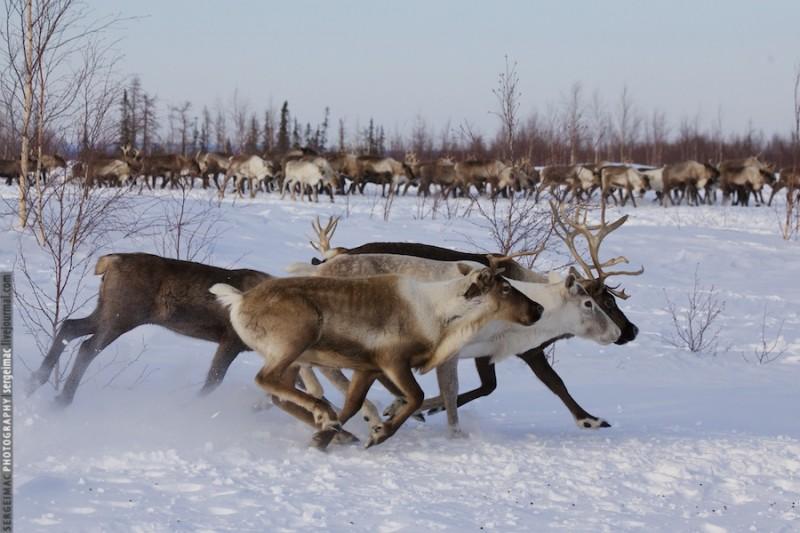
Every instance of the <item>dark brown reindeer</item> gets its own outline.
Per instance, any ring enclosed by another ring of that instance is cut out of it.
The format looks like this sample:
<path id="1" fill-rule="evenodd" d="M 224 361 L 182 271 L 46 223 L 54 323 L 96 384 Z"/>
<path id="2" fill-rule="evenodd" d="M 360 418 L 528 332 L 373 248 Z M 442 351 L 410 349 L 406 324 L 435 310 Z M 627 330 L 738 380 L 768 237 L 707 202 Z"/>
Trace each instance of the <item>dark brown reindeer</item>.
<path id="1" fill-rule="evenodd" d="M 562 234 L 569 242 L 570 249 L 587 276 L 578 281 L 583 288 L 618 327 L 621 333 L 615 344 L 622 345 L 634 340 L 638 333 L 638 329 L 617 306 L 615 297 L 627 299 L 629 295 L 605 285 L 605 279 L 614 273 L 605 273 L 601 270 L 612 265 L 608 262 L 604 264 L 594 260 L 597 256 L 597 251 L 603 239 L 627 220 L 627 216 L 607 225 L 603 219 L 600 226 L 587 226 L 575 220 L 577 228 Z M 320 244 L 316 246 L 326 259 L 342 254 L 393 254 L 413 256 L 442 261 L 473 261 L 489 266 L 493 263 L 487 255 L 456 251 L 431 245 L 415 243 L 389 242 L 370 243 L 354 248 L 331 248 L 329 238 L 336 225 L 333 219 L 326 228 L 316 227 L 320 237 Z M 569 336 L 560 336 L 516 356 L 524 361 L 544 384 L 561 399 L 580 427 L 588 428 L 611 427 L 606 421 L 591 414 L 579 405 L 570 394 L 561 378 L 548 362 L 544 350 L 555 342 Z M 481 382 L 478 388 L 458 395 L 457 407 L 492 393 L 497 387 L 496 372 L 490 356 L 475 358 L 476 369 Z M 509 258 L 502 258 L 502 267 L 506 278 L 525 281 L 542 281 L 545 277 L 534 273 Z M 592 269 L 577 253 L 573 246 L 577 231 L 586 238 L 593 252 L 592 260 L 600 269 L 597 276 L 592 273 Z M 616 274 L 640 274 L 642 270 L 631 273 L 620 272 Z M 443 409 L 438 407 L 428 411 L 432 413 Z M 622 262 L 621 257 L 611 261 Z M 311 262 L 319 265 L 318 259 Z"/>
<path id="2" fill-rule="evenodd" d="M 73 367 L 57 399 L 63 406 L 71 403 L 81 379 L 90 363 L 106 347 L 121 335 L 141 325 L 149 324 L 158 325 L 180 334 L 217 343 L 217 348 L 202 391 L 206 393 L 214 389 L 222 380 L 229 366 L 240 352 L 249 350 L 233 329 L 227 312 L 207 291 L 214 283 L 226 283 L 245 291 L 271 276 L 261 272 L 245 269 L 230 270 L 193 262 L 170 259 L 143 253 L 121 253 L 102 256 L 97 262 L 95 273 L 102 276 L 96 309 L 86 318 L 65 320 L 54 339 L 52 345 L 38 370 L 31 377 L 28 392 L 31 393 L 47 381 L 68 342 L 80 337 L 91 335 L 81 345 Z"/>

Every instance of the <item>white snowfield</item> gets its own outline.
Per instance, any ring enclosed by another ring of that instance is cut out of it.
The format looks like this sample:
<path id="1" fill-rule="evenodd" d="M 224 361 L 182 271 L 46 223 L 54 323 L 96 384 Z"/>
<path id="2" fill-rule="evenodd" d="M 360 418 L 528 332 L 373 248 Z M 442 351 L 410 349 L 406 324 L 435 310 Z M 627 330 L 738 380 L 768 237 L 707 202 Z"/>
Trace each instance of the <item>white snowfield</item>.
<path id="1" fill-rule="evenodd" d="M 154 327 L 143 327 L 121 337 L 94 361 L 70 408 L 55 408 L 50 384 L 25 399 L 22 385 L 41 358 L 16 309 L 15 526 L 20 532 L 303 531 L 666 531 L 800 531 L 800 242 L 779 239 L 777 207 L 657 208 L 648 199 L 604 245 L 604 258 L 623 254 L 646 271 L 641 277 L 619 278 L 631 298 L 619 305 L 641 331 L 634 343 L 604 347 L 575 339 L 557 343 L 555 368 L 577 401 L 592 414 L 609 420 L 611 429 L 579 430 L 566 409 L 517 357 L 498 364 L 498 390 L 460 409 L 466 439 L 448 439 L 444 414 L 431 415 L 424 424 L 412 419 L 384 444 L 370 448 L 332 445 L 326 454 L 307 447 L 312 431 L 277 408 L 256 410 L 264 395 L 253 381 L 262 358 L 251 352 L 240 355 L 220 388 L 207 397 L 198 397 L 215 346 Z M 389 221 L 384 223 L 382 199 L 371 195 L 314 204 L 278 200 L 275 194 L 244 201 L 228 199 L 220 206 L 225 231 L 210 260 L 220 266 L 252 267 L 282 276 L 286 265 L 312 258 L 310 221 L 315 215 L 343 214 L 333 245 L 353 246 L 374 240 L 419 241 L 467 250 L 494 247 L 477 213 L 449 218 L 441 205 L 434 220 L 414 196 L 395 198 Z M 671 346 L 666 340 L 674 332 L 664 294 L 682 306 L 696 268 L 702 285 L 715 285 L 724 304 L 718 353 L 697 355 Z M 12 268 L 20 237 L 40 282 L 52 275 L 31 237 L 3 231 L 0 268 Z M 760 342 L 765 309 L 767 336 L 778 336 L 783 358 L 765 366 L 752 362 L 754 349 Z M 112 242 L 105 251 L 154 251 L 151 237 Z M 459 366 L 462 392 L 478 384 L 471 360 Z M 189 207 L 204 205 L 214 192 L 193 191 Z M 429 397 L 436 392 L 434 373 L 419 377 Z M 364 440 L 367 426 L 356 417 L 346 426 Z M 392 398 L 377 386 L 370 396 L 384 408 Z M 339 406 L 343 399 L 331 389 L 327 396 Z M 99 278 L 89 277 L 89 292 L 97 289 Z M 551 265 L 564 264 L 564 255 L 550 257 Z M 2 188 L 2 196 L 13 197 L 14 189 Z M 79 317 L 92 311 L 93 298 Z"/>

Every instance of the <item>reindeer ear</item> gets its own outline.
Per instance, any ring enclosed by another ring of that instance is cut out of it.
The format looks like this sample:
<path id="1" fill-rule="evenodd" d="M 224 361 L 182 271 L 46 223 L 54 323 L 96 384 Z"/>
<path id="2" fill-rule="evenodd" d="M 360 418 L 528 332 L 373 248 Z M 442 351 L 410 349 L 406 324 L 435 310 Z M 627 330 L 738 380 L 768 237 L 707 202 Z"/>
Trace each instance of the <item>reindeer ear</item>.
<path id="1" fill-rule="evenodd" d="M 573 276 L 576 279 L 580 279 L 580 275 L 576 268 L 574 267 L 570 267 L 569 271 L 569 275 Z"/>
<path id="2" fill-rule="evenodd" d="M 575 275 L 572 274 L 574 273 L 569 273 L 566 277 L 564 281 L 564 284 L 567 289 L 571 289 L 575 285 L 576 279 Z"/>
<path id="3" fill-rule="evenodd" d="M 465 276 L 470 274 L 473 270 L 473 269 L 470 265 L 463 263 L 457 263 L 457 268 L 461 275 Z"/>
<path id="4" fill-rule="evenodd" d="M 487 268 L 478 271 L 474 271 L 471 275 L 473 282 L 472 282 L 464 295 L 465 299 L 470 299 L 486 293 L 492 287 L 493 277 L 491 271 Z"/>

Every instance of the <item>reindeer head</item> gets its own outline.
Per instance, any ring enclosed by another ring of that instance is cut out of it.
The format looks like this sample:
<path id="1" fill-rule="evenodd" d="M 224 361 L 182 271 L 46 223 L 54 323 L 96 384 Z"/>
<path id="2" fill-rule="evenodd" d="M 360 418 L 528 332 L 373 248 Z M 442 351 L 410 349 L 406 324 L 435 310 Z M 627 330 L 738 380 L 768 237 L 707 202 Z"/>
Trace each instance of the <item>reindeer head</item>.
<path id="1" fill-rule="evenodd" d="M 564 217 L 564 206 L 558 207 L 552 201 L 550 204 L 553 214 L 554 232 L 564 241 L 573 257 L 582 270 L 585 277 L 581 277 L 577 269 L 572 268 L 570 273 L 586 294 L 590 296 L 619 328 L 621 333 L 615 344 L 624 344 L 634 339 L 638 333 L 638 329 L 617 306 L 615 298 L 628 299 L 629 295 L 618 286 L 610 287 L 606 285 L 606 280 L 613 276 L 640 276 L 644 271 L 643 267 L 636 271 L 610 271 L 609 268 L 622 263 L 627 264 L 629 260 L 623 256 L 615 257 L 604 262 L 599 259 L 599 248 L 604 238 L 624 224 L 628 214 L 611 223 L 605 222 L 605 210 L 601 210 L 601 219 L 599 225 L 588 225 L 585 212 L 576 207 L 573 217 Z M 578 251 L 574 240 L 580 235 L 586 240 L 590 257 L 591 267 Z"/>
<path id="2" fill-rule="evenodd" d="M 493 319 L 511 322 L 526 326 L 532 325 L 541 318 L 543 307 L 510 284 L 502 275 L 503 269 L 495 267 L 494 256 L 489 256 L 491 266 L 487 268 L 472 270 L 470 266 L 462 263 L 459 264 L 459 270 L 468 277 L 469 285 L 463 297 L 467 300 L 487 300 L 493 310 Z"/>

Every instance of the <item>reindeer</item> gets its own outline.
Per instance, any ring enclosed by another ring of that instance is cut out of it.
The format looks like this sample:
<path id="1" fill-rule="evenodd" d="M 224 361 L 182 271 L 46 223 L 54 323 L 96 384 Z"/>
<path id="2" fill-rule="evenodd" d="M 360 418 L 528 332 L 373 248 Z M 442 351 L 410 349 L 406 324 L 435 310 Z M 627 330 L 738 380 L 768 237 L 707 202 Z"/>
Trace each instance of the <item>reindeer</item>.
<path id="1" fill-rule="evenodd" d="M 199 150 L 195 156 L 195 160 L 198 166 L 199 174 L 203 182 L 203 188 L 206 189 L 209 184 L 209 175 L 213 180 L 216 190 L 220 190 L 218 179 L 218 175 L 227 173 L 230 163 L 231 155 L 217 152 L 200 152 Z"/>
<path id="2" fill-rule="evenodd" d="M 314 195 L 314 201 L 318 202 L 319 187 L 327 191 L 330 197 L 331 202 L 334 202 L 334 190 L 337 186 L 337 176 L 333 169 L 326 159 L 320 156 L 305 156 L 299 159 L 293 159 L 286 162 L 284 168 L 284 180 L 282 185 L 281 198 L 285 196 L 287 189 L 291 192 L 291 200 L 295 201 L 295 185 L 299 185 L 301 197 L 307 192 L 310 202 L 312 190 Z"/>
<path id="3" fill-rule="evenodd" d="M 274 177 L 274 172 L 272 162 L 264 159 L 256 155 L 238 155 L 230 158 L 223 183 L 218 192 L 218 197 L 223 198 L 229 180 L 233 177 L 235 185 L 236 192 L 239 197 L 243 196 L 245 183 L 249 183 L 250 197 L 254 199 L 256 192 L 256 188 L 266 187 L 266 180 Z"/>
<path id="4" fill-rule="evenodd" d="M 663 165 L 662 167 L 643 170 L 641 172 L 644 178 L 646 186 L 645 188 L 655 192 L 657 202 L 661 202 L 664 188 L 663 173 L 665 168 Z"/>
<path id="5" fill-rule="evenodd" d="M 416 163 L 410 167 L 418 180 L 418 190 L 417 195 L 421 194 L 426 197 L 431 193 L 430 189 L 431 185 L 438 185 L 444 198 L 447 198 L 449 194 L 457 185 L 457 177 L 455 169 L 455 164 L 450 158 L 440 158 L 434 161 Z"/>
<path id="6" fill-rule="evenodd" d="M 411 372 L 414 367 L 426 372 L 446 362 L 485 324 L 493 320 L 503 320 L 529 326 L 541 316 L 542 307 L 515 289 L 493 269 L 473 270 L 465 267 L 461 278 L 445 282 L 421 283 L 406 277 L 393 275 L 346 279 L 302 277 L 266 280 L 245 293 L 229 285 L 216 283 L 210 290 L 230 309 L 232 325 L 242 339 L 265 358 L 265 365 L 256 377 L 256 381 L 282 409 L 317 429 L 312 442 L 322 450 L 361 406 L 372 383 L 382 373 L 403 396 L 404 404 L 387 420 L 372 430 L 366 447 L 384 442 L 422 405 L 423 393 Z M 338 414 L 325 402 L 294 387 L 299 369 L 298 363 L 354 369 L 353 379 L 342 411 Z"/>
<path id="7" fill-rule="evenodd" d="M 390 195 L 396 186 L 398 190 L 401 185 L 406 185 L 405 192 L 415 180 L 414 172 L 409 165 L 399 162 L 392 158 L 368 155 L 363 155 L 356 158 L 357 170 L 349 189 L 351 193 L 357 190 L 363 194 L 367 182 L 381 185 L 382 197 L 386 194 L 386 185 L 390 186 Z"/>
<path id="8" fill-rule="evenodd" d="M 175 188 L 178 184 L 179 178 L 184 177 L 190 178 L 190 185 L 193 185 L 193 176 L 200 176 L 200 169 L 196 160 L 179 154 L 161 154 L 148 156 L 142 159 L 141 174 L 144 180 L 144 184 L 151 188 L 148 178 L 152 179 L 152 188 L 155 188 L 157 177 L 162 177 L 161 189 L 164 189 L 169 182 L 171 188 Z"/>
<path id="9" fill-rule="evenodd" d="M 496 377 L 491 356 L 507 356 L 508 343 L 520 342 L 515 355 L 527 363 L 541 381 L 562 400 L 572 414 L 579 428 L 610 427 L 607 422 L 590 414 L 572 398 L 562 380 L 545 359 L 544 349 L 557 340 L 575 335 L 591 338 L 601 343 L 625 344 L 636 337 L 638 330 L 617 307 L 614 297 L 624 299 L 628 297 L 624 292 L 606 287 L 604 281 L 610 274 L 581 278 L 577 271 L 571 271 L 561 285 L 554 276 L 543 276 L 522 267 L 510 257 L 463 253 L 433 246 L 410 243 L 373 243 L 351 249 L 331 247 L 330 240 L 338 221 L 332 218 L 324 229 L 317 220 L 314 228 L 319 236 L 319 244 L 311 243 L 326 259 L 316 267 L 305 265 L 290 265 L 291 271 L 307 275 L 363 275 L 388 272 L 393 268 L 398 272 L 426 280 L 453 275 L 458 264 L 502 265 L 506 277 L 516 281 L 515 286 L 530 296 L 525 287 L 547 287 L 538 294 L 545 309 L 541 327 L 526 328 L 522 337 L 516 334 L 493 337 L 500 345 L 480 347 L 486 356 L 476 358 L 475 363 L 482 383 L 479 388 L 458 396 L 458 406 L 491 393 L 496 387 Z M 455 397 L 458 387 L 454 370 L 443 365 L 437 371 L 452 433 L 458 434 Z M 595 250 L 606 235 L 624 223 L 627 216 L 611 224 L 586 229 L 599 232 L 588 239 Z M 572 296 L 564 295 L 565 302 L 560 311 L 554 311 L 554 293 L 565 290 Z M 338 388 L 347 388 L 345 377 L 325 374 Z M 442 399 L 426 401 L 424 407 L 438 412 Z M 581 264 L 586 265 L 577 253 L 572 235 L 568 240 L 568 245 Z M 370 420 L 375 416 L 373 407 L 365 402 L 365 415 Z M 582 314 L 580 320 L 574 316 L 577 301 Z M 437 260 L 417 262 L 419 257 Z M 536 342 L 537 334 L 545 339 Z M 367 257 L 366 261 L 358 261 L 359 257 Z M 616 258 L 617 263 L 625 258 Z M 610 324 L 602 318 L 608 317 Z"/>
<path id="10" fill-rule="evenodd" d="M 613 194 L 614 190 L 627 191 L 622 198 L 621 203 L 624 206 L 628 198 L 632 201 L 634 208 L 636 204 L 633 192 L 637 191 L 642 197 L 646 190 L 646 178 L 637 170 L 627 166 L 604 166 L 599 169 L 601 182 L 601 193 L 604 200 L 610 195 L 614 199 L 616 204 L 616 199 Z"/>
<path id="11" fill-rule="evenodd" d="M 543 168 L 540 174 L 541 179 L 535 195 L 535 201 L 538 202 L 541 193 L 547 188 L 551 196 L 562 201 L 566 199 L 572 192 L 573 198 L 577 200 L 583 190 L 591 191 L 596 182 L 596 174 L 592 169 L 585 165 L 550 165 Z M 562 189 L 560 193 L 557 190 Z"/>
<path id="12" fill-rule="evenodd" d="M 687 202 L 699 205 L 700 201 L 698 191 L 706 190 L 706 202 L 710 202 L 709 191 L 714 182 L 720 175 L 720 170 L 709 163 L 701 163 L 693 160 L 689 160 L 665 166 L 662 175 L 662 205 L 666 208 L 668 200 L 672 205 L 676 205 L 672 195 L 675 190 L 681 194 L 678 204 L 682 202 L 684 196 L 687 196 Z"/>
<path id="13" fill-rule="evenodd" d="M 754 194 L 757 203 L 764 204 L 762 189 L 765 184 L 771 184 L 775 182 L 775 177 L 773 173 L 774 166 L 760 161 L 756 156 L 744 159 L 728 160 L 721 162 L 719 166 L 720 178 L 720 188 L 723 193 L 723 203 L 727 202 L 732 194 L 736 194 L 734 205 L 748 206 L 750 193 Z"/>
<path id="14" fill-rule="evenodd" d="M 767 205 L 770 206 L 775 195 L 783 188 L 787 188 L 787 203 L 791 201 L 791 195 L 793 191 L 800 197 L 800 170 L 796 168 L 792 168 L 786 167 L 779 170 L 779 177 L 771 186 L 772 190 Z"/>
<path id="15" fill-rule="evenodd" d="M 332 169 L 339 175 L 339 180 L 337 190 L 337 194 L 345 194 L 345 179 L 349 179 L 353 183 L 359 174 L 359 167 L 356 155 L 348 152 L 341 152 L 327 157 Z"/>
<path id="16" fill-rule="evenodd" d="M 455 169 L 457 184 L 463 195 L 469 196 L 473 185 L 479 194 L 484 191 L 488 185 L 490 189 L 490 194 L 493 199 L 502 191 L 505 196 L 513 188 L 518 189 L 522 179 L 521 172 L 516 168 L 497 160 L 486 161 L 476 160 L 455 163 Z"/>
<path id="17" fill-rule="evenodd" d="M 239 353 L 248 349 L 231 326 L 228 313 L 208 292 L 208 288 L 215 283 L 225 282 L 244 291 L 271 277 L 267 273 L 246 269 L 226 269 L 193 262 L 171 259 L 143 253 L 119 253 L 102 256 L 97 262 L 94 274 L 102 276 L 96 309 L 86 318 L 65 320 L 59 329 L 47 354 L 38 370 L 32 375 L 28 389 L 29 394 L 46 382 L 67 344 L 76 338 L 90 335 L 80 346 L 77 357 L 57 401 L 65 406 L 72 402 L 81 379 L 89 365 L 102 350 L 123 334 L 145 324 L 155 324 L 182 335 L 210 341 L 218 344 L 201 393 L 209 393 L 221 382 L 229 366 Z"/>
<path id="18" fill-rule="evenodd" d="M 74 165 L 71 170 L 73 178 L 83 178 L 84 187 L 92 187 L 96 185 L 121 186 L 131 179 L 131 186 L 135 182 L 135 178 L 142 167 L 142 160 L 139 151 L 130 147 L 130 145 L 125 145 L 120 148 L 122 153 L 122 158 L 90 157 Z"/>

